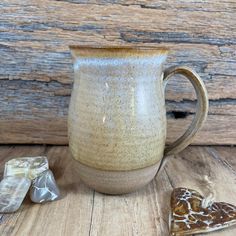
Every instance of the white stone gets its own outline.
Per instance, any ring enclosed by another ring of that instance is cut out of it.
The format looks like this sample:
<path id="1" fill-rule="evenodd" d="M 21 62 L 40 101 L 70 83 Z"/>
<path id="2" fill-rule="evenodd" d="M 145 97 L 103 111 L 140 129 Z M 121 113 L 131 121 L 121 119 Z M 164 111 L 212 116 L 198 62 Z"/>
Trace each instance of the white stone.
<path id="1" fill-rule="evenodd" d="M 0 183 L 0 213 L 9 213 L 17 211 L 21 205 L 29 189 L 31 183 L 30 179 L 24 177 L 10 176 L 12 177 L 7 177 L 3 179 Z"/>
<path id="2" fill-rule="evenodd" d="M 38 176 L 43 172 L 49 168 L 48 161 L 46 157 L 44 156 L 38 156 L 34 157 L 24 157 L 12 159 L 5 163 L 4 178 L 8 176 L 17 176 L 26 177 L 32 180 L 36 178 Z"/>

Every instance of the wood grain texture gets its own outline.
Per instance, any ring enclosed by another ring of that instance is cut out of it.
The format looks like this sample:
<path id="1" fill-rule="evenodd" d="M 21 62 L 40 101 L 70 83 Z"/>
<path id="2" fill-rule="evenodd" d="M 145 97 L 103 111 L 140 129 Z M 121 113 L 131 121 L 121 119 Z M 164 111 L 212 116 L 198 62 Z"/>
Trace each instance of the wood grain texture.
<path id="1" fill-rule="evenodd" d="M 236 82 L 235 78 L 236 74 L 236 2 L 228 0 L 204 1 L 187 1 L 165 0 L 157 1 L 145 0 L 141 1 L 107 0 L 98 1 L 70 0 L 27 0 L 23 1 L 13 0 L 9 1 L 3 0 L 0 4 L 0 131 L 0 143 L 46 143 L 67 144 L 66 122 L 73 75 L 72 62 L 68 48 L 69 44 L 112 45 L 161 45 L 170 47 L 172 50 L 165 67 L 176 65 L 186 65 L 195 69 L 202 77 L 209 92 L 210 106 L 209 118 L 204 128 L 194 142 L 196 144 L 202 143 L 203 135 L 205 144 L 235 144 L 235 131 L 229 127 L 235 127 L 236 101 Z M 185 119 L 189 119 L 194 110 L 195 98 L 192 86 L 185 80 L 177 77 L 168 84 L 166 96 L 169 124 L 169 141 L 185 130 L 184 126 L 179 127 L 177 123 L 185 124 Z M 175 117 L 182 117 L 176 121 Z"/>
<path id="2" fill-rule="evenodd" d="M 236 163 L 233 157 L 236 150 L 236 147 L 211 147 L 207 146 L 203 147 L 189 147 L 181 153 L 168 159 L 165 167 L 155 179 L 148 185 L 144 188 L 136 192 L 129 194 L 117 196 L 106 195 L 95 192 L 84 185 L 78 177 L 74 163 L 66 146 L 6 146 L 0 146 L 0 174 L 2 175 L 5 162 L 14 157 L 34 155 L 47 155 L 49 159 L 49 163 L 63 196 L 61 200 L 55 202 L 43 204 L 32 204 L 28 196 L 24 201 L 23 205 L 18 212 L 11 214 L 0 215 L 0 235 L 5 236 L 32 235 L 44 235 L 48 236 L 57 235 L 61 236 L 66 235 L 79 235 L 84 236 L 88 235 L 93 236 L 98 235 L 107 236 L 112 235 L 116 236 L 139 235 L 168 236 L 168 216 L 170 208 L 169 204 L 170 196 L 172 189 L 178 187 L 188 187 L 196 190 L 204 194 L 206 188 L 202 181 L 206 174 L 213 183 L 217 201 L 224 201 L 232 204 L 236 204 Z M 234 227 L 222 231 L 209 234 L 215 236 L 234 236 L 236 232 L 236 228 Z"/>

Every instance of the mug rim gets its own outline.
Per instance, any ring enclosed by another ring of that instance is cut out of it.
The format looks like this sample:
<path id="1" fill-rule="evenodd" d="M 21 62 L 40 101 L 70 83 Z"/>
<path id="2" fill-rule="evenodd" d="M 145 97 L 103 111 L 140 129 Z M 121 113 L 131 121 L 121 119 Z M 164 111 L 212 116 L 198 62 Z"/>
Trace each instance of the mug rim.
<path id="1" fill-rule="evenodd" d="M 71 52 L 73 57 L 127 57 L 136 56 L 140 57 L 145 56 L 153 56 L 166 55 L 170 51 L 168 47 L 160 46 L 151 46 L 141 45 L 143 46 L 135 45 L 83 45 L 69 45 L 69 48 Z"/>

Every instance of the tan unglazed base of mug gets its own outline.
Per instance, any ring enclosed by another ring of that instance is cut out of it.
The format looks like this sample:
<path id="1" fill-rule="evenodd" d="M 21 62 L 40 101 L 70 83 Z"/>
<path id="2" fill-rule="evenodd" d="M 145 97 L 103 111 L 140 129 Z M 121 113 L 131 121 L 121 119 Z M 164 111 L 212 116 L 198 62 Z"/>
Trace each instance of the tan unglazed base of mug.
<path id="1" fill-rule="evenodd" d="M 81 163 L 77 161 L 75 161 L 77 164 L 76 168 L 80 177 L 83 182 L 93 189 L 99 192 L 109 194 L 120 194 L 129 193 L 134 191 L 144 186 L 150 182 L 155 176 L 159 167 L 160 162 L 153 165 L 145 168 L 127 171 L 106 171 L 92 168 Z"/>

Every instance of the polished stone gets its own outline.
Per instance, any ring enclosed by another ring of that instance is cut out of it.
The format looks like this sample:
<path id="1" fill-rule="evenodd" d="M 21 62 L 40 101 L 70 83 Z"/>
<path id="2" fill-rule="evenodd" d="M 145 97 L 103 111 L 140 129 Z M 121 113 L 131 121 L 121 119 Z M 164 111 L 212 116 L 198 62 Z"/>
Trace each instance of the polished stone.
<path id="1" fill-rule="evenodd" d="M 58 199 L 60 196 L 60 192 L 57 185 L 52 172 L 53 171 L 47 170 L 46 171 L 42 173 L 42 174 L 32 181 L 32 185 L 30 191 L 30 197 L 32 201 L 36 203 L 40 203 L 44 202 L 51 201 Z"/>
<path id="2" fill-rule="evenodd" d="M 44 171 L 48 169 L 49 167 L 47 158 L 44 156 L 38 156 L 34 157 L 27 157 L 17 158 L 10 160 L 5 164 L 4 177 L 9 176 L 19 176 L 26 177 L 32 180 L 42 173 Z"/>
<path id="3" fill-rule="evenodd" d="M 23 200 L 25 197 L 29 189 L 31 183 L 30 179 L 24 177 L 10 176 L 12 177 L 7 177 L 3 179 L 0 183 L 0 213 L 9 213 L 17 211 L 21 205 Z"/>

